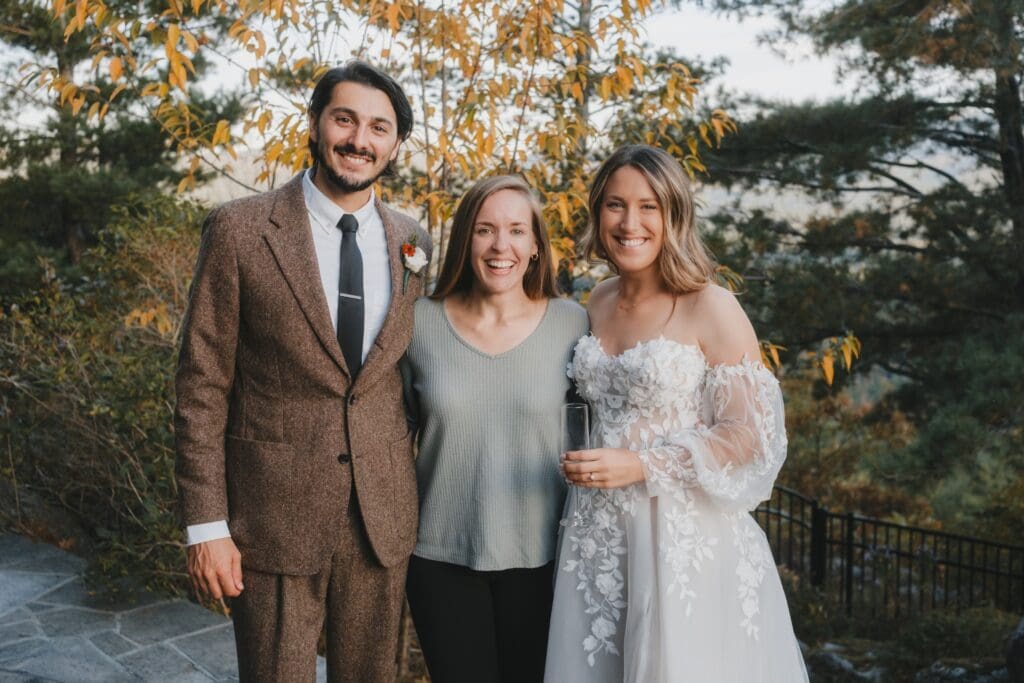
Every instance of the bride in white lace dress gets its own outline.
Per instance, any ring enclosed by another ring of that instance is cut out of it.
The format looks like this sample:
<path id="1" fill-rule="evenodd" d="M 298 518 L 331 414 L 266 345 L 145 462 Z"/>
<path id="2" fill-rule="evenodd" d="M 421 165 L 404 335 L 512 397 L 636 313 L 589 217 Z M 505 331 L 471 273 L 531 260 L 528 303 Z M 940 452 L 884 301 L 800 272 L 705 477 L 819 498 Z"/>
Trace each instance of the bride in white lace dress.
<path id="1" fill-rule="evenodd" d="M 568 453 L 562 468 L 571 485 L 559 552 L 545 675 L 549 683 L 797 683 L 808 679 L 771 551 L 750 511 L 769 495 L 786 453 L 782 398 L 775 376 L 761 364 L 757 337 L 733 294 L 713 284 L 714 268 L 695 231 L 692 194 L 680 165 L 664 152 L 645 145 L 618 149 L 597 172 L 590 194 L 591 225 L 581 244 L 588 254 L 607 260 L 618 275 L 596 286 L 588 303 L 593 332 L 579 341 L 569 371 L 593 411 L 595 449 Z"/>

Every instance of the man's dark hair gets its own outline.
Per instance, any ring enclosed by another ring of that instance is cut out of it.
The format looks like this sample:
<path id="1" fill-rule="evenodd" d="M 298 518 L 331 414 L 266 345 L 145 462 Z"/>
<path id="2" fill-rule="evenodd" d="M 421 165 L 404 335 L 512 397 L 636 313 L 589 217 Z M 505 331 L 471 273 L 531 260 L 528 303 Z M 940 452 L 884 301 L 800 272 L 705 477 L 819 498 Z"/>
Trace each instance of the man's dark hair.
<path id="1" fill-rule="evenodd" d="M 360 60 L 352 60 L 341 66 L 330 69 L 317 82 L 309 102 L 309 113 L 315 122 L 319 120 L 320 115 L 331 100 L 334 88 L 338 84 L 344 82 L 356 82 L 380 90 L 387 95 L 396 114 L 397 131 L 399 140 L 405 141 L 411 133 L 414 121 L 412 109 L 402 87 L 390 76 L 376 67 Z M 315 157 L 314 142 L 310 139 L 308 144 Z"/>

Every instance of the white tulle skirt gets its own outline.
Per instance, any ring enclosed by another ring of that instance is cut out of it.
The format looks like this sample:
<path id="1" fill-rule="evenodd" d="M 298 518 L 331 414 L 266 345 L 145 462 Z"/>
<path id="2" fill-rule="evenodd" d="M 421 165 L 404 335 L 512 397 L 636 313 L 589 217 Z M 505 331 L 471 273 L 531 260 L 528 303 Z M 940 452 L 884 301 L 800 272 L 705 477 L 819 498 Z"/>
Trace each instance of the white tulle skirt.
<path id="1" fill-rule="evenodd" d="M 647 498 L 639 488 L 613 493 L 572 488 L 566 510 L 578 512 L 575 525 L 563 527 L 559 546 L 554 603 L 550 629 L 545 681 L 552 683 L 799 683 L 808 679 L 775 563 L 762 530 L 747 512 L 724 513 L 702 503 L 699 494 L 688 508 L 659 510 L 659 498 Z"/>

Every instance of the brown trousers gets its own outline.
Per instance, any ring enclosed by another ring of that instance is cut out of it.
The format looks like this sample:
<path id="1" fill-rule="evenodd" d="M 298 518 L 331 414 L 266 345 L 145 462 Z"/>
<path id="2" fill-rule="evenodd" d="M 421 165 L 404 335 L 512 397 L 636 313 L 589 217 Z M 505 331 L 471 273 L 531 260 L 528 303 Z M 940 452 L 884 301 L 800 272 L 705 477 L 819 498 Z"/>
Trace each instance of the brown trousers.
<path id="1" fill-rule="evenodd" d="M 270 574 L 249 570 L 243 571 L 244 591 L 231 603 L 241 683 L 309 683 L 315 680 L 317 645 L 322 628 L 326 623 L 326 653 L 328 680 L 332 683 L 394 683 L 397 673 L 396 658 L 407 561 L 385 569 L 378 563 L 369 544 L 352 488 L 344 528 L 338 548 L 325 568 L 313 577 Z"/>

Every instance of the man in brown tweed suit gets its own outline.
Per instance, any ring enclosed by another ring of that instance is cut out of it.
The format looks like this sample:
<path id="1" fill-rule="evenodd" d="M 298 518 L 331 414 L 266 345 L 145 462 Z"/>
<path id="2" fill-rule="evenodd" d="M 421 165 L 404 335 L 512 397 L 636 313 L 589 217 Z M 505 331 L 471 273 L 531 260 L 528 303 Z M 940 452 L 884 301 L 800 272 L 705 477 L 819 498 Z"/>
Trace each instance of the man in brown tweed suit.
<path id="1" fill-rule="evenodd" d="M 400 86 L 383 72 L 359 61 L 328 71 L 315 88 L 309 108 L 310 146 L 315 166 L 277 190 L 222 205 L 206 219 L 187 313 L 177 375 L 176 446 L 181 515 L 189 536 L 188 569 L 196 592 L 231 602 L 242 681 L 314 681 L 317 639 L 326 624 L 328 677 L 331 681 L 394 682 L 397 640 L 407 562 L 414 545 L 417 522 L 416 486 L 398 362 L 411 338 L 414 300 L 422 293 L 424 274 L 401 255 L 414 244 L 429 252 L 430 239 L 413 220 L 391 210 L 374 197 L 373 183 L 390 168 L 412 126 L 412 111 Z"/>

